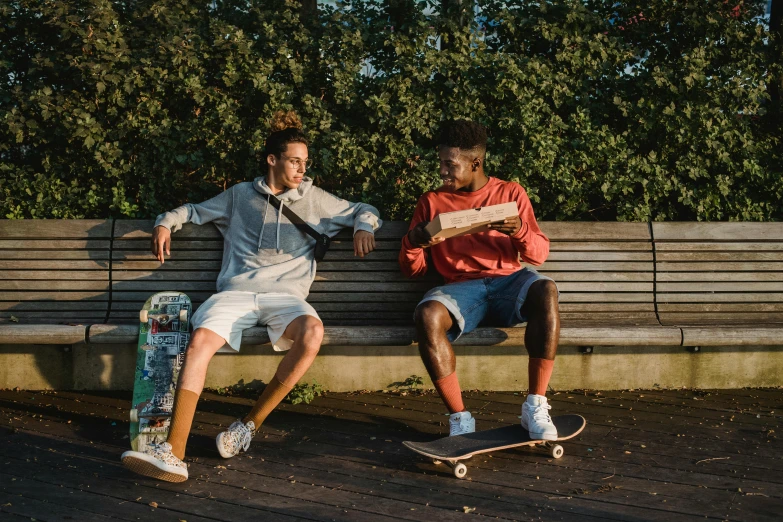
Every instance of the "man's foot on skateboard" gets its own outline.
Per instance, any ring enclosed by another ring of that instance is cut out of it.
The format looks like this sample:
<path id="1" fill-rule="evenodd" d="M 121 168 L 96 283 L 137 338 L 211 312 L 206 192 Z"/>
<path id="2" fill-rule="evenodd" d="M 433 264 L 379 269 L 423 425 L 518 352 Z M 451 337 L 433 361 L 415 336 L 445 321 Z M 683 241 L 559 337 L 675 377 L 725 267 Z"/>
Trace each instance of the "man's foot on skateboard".
<path id="1" fill-rule="evenodd" d="M 168 442 L 149 445 L 144 452 L 132 451 L 127 451 L 123 453 L 121 458 L 125 467 L 138 474 L 165 481 L 172 482 L 182 482 L 188 479 L 187 465 L 172 453 L 172 447 Z"/>
<path id="2" fill-rule="evenodd" d="M 521 424 L 523 428 L 528 430 L 530 438 L 536 440 L 557 440 L 557 431 L 549 414 L 551 408 L 545 396 L 530 394 L 522 405 Z"/>
<path id="3" fill-rule="evenodd" d="M 250 421 L 246 424 L 240 420 L 236 420 L 226 431 L 222 432 L 217 436 L 216 441 L 217 448 L 221 456 L 225 458 L 229 458 L 235 456 L 241 451 L 247 451 L 254 435 L 255 429 L 254 423 Z"/>
<path id="4" fill-rule="evenodd" d="M 450 415 L 449 423 L 450 425 L 450 436 L 460 435 L 475 432 L 475 420 L 468 411 L 455 413 Z"/>

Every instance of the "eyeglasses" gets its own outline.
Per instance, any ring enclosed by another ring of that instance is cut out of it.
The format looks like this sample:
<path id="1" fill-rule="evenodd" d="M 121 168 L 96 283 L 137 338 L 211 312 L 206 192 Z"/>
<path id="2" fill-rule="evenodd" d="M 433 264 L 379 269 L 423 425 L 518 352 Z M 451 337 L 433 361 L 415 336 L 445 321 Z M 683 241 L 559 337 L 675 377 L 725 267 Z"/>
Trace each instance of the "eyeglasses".
<path id="1" fill-rule="evenodd" d="M 308 158 L 309 159 L 304 160 L 297 158 L 289 158 L 281 155 L 287 162 L 291 167 L 298 170 L 302 167 L 306 169 L 311 168 L 313 164 L 313 160 Z"/>

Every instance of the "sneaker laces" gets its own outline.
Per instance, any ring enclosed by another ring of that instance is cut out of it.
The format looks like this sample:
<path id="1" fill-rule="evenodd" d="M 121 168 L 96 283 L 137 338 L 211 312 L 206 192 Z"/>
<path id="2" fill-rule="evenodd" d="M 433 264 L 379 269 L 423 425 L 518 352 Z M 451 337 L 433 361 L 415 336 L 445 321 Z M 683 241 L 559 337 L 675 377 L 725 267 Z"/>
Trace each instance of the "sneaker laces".
<path id="1" fill-rule="evenodd" d="M 541 404 L 532 408 L 531 416 L 533 420 L 537 422 L 550 424 L 552 423 L 551 418 L 548 412 L 551 408 L 551 405 L 547 404 Z"/>
<path id="2" fill-rule="evenodd" d="M 223 438 L 224 445 L 227 446 L 231 453 L 237 453 L 237 448 L 241 448 L 243 451 L 247 451 L 252 440 L 253 434 L 249 427 L 240 421 L 235 421 L 228 429 Z"/>
<path id="3" fill-rule="evenodd" d="M 167 442 L 163 442 L 158 444 L 149 444 L 145 452 L 151 456 L 165 463 L 165 464 L 180 467 L 185 467 L 184 463 L 172 453 L 172 446 Z"/>

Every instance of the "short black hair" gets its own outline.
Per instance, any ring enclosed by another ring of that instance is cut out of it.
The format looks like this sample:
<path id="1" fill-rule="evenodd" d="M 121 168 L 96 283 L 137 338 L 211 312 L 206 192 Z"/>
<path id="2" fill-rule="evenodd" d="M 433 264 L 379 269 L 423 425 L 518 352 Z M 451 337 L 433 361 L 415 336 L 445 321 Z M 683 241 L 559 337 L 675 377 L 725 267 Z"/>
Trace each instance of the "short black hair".
<path id="1" fill-rule="evenodd" d="M 467 120 L 447 120 L 441 125 L 440 134 L 438 140 L 438 145 L 448 147 L 456 147 L 463 151 L 468 151 L 473 152 L 483 157 L 486 151 L 487 143 L 487 132 L 485 127 L 479 123 Z"/>

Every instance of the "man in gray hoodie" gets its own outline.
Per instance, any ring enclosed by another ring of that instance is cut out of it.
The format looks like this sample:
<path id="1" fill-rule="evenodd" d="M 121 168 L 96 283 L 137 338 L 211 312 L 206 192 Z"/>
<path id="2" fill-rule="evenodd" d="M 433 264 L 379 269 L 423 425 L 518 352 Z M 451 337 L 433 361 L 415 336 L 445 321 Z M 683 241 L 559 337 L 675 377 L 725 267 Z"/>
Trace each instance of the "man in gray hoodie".
<path id="1" fill-rule="evenodd" d="M 374 233 L 382 224 L 377 210 L 368 204 L 347 202 L 316 187 L 304 173 L 309 165 L 307 139 L 295 114 L 278 112 L 272 124 L 272 133 L 266 141 L 264 156 L 267 163 L 267 175 L 234 186 L 202 204 L 187 204 L 158 216 L 153 234 L 152 252 L 162 264 L 165 260 L 164 253 L 170 254 L 171 234 L 187 223 L 201 224 L 214 223 L 224 238 L 222 267 L 217 280 L 217 293 L 205 302 L 192 317 L 193 332 L 179 378 L 167 442 L 151 447 L 144 452 L 126 451 L 121 460 L 132 471 L 161 480 L 180 482 L 188 479 L 187 467 L 182 461 L 198 398 L 203 388 L 209 361 L 217 351 L 239 351 L 243 330 L 257 324 L 265 325 L 275 350 L 287 352 L 272 379 L 249 414 L 218 435 L 216 442 L 221 456 L 229 458 L 248 448 L 254 434 L 266 417 L 283 399 L 309 368 L 319 350 L 323 335 L 323 326 L 316 311 L 305 300 L 315 276 L 314 240 L 296 227 L 283 212 L 284 205 L 321 233 L 331 236 L 346 227 L 354 227 L 354 254 L 361 257 L 375 249 Z M 272 204 L 271 198 L 279 198 L 280 210 Z"/>

